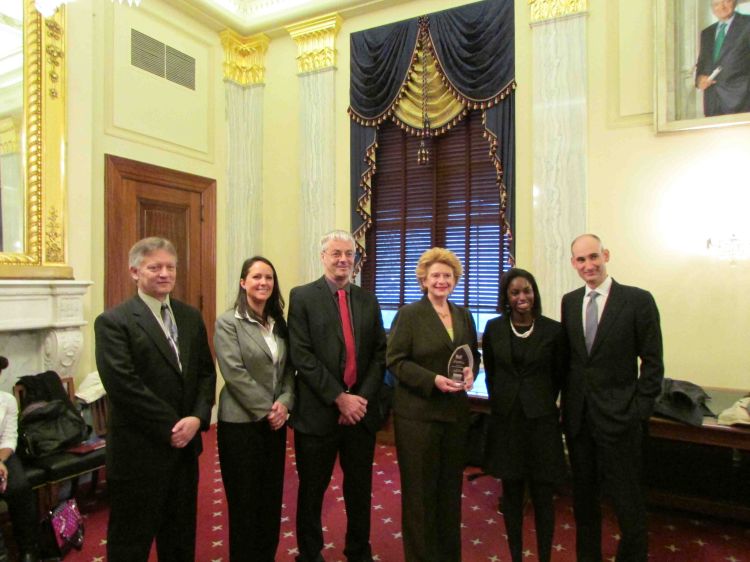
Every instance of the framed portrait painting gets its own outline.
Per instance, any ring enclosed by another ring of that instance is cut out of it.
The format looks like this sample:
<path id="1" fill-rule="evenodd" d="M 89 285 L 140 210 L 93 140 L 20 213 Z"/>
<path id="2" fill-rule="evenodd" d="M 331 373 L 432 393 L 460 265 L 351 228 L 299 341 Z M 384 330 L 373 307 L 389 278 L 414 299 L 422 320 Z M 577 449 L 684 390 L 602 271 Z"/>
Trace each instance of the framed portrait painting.
<path id="1" fill-rule="evenodd" d="M 665 132 L 750 123 L 750 0 L 655 0 L 656 131 Z"/>

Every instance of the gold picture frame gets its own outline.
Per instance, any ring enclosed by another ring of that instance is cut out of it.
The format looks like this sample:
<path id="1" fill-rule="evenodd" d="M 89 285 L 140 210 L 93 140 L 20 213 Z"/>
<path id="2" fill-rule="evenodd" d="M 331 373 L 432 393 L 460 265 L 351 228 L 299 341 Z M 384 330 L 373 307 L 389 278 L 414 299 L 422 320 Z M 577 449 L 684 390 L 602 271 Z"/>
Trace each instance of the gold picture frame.
<path id="1" fill-rule="evenodd" d="M 701 31 L 717 20 L 711 12 L 711 0 L 656 0 L 655 5 L 655 86 L 655 125 L 658 133 L 749 124 L 750 112 L 705 117 L 703 107 L 703 94 L 695 86 L 696 61 L 699 55 Z M 750 15 L 750 0 L 738 0 L 738 10 Z"/>
<path id="2" fill-rule="evenodd" d="M 45 18 L 36 10 L 34 0 L 15 0 L 23 3 L 23 91 L 22 158 L 25 194 L 24 252 L 0 252 L 0 278 L 72 278 L 72 268 L 67 264 L 66 231 L 65 155 L 66 127 L 65 113 L 66 101 L 65 18 L 64 7 L 59 8 L 53 16 Z"/>

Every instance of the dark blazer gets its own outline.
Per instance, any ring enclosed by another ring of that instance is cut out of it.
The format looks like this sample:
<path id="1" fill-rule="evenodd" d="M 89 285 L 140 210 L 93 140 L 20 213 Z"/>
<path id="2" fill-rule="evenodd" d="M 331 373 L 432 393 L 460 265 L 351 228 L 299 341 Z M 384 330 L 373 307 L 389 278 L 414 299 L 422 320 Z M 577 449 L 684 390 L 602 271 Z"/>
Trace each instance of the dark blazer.
<path id="1" fill-rule="evenodd" d="M 343 380 L 345 360 L 345 346 L 338 307 L 324 276 L 314 282 L 291 289 L 288 322 L 290 337 L 290 357 L 297 372 L 295 391 L 295 405 L 290 421 L 296 431 L 316 435 L 325 435 L 336 430 L 340 413 L 334 399 L 346 390 Z M 361 423 L 374 434 L 384 422 L 378 403 L 384 376 L 386 341 L 379 304 L 374 295 L 353 284 L 350 287 L 350 300 L 357 359 L 357 381 L 351 392 L 368 400 L 367 413 Z"/>
<path id="2" fill-rule="evenodd" d="M 293 405 L 294 372 L 288 357 L 288 345 L 283 322 L 275 322 L 274 333 L 277 337 L 278 362 L 274 364 L 270 350 L 264 338 L 259 325 L 244 318 L 238 318 L 234 309 L 225 312 L 217 319 L 214 340 L 214 344 L 222 376 L 226 383 L 220 394 L 218 420 L 234 423 L 254 422 L 267 416 L 274 402 L 278 401 L 291 410 Z M 275 390 L 273 384 L 274 375 L 277 381 Z"/>
<path id="3" fill-rule="evenodd" d="M 658 309 L 651 293 L 638 288 L 621 285 L 614 280 L 600 320 L 590 356 L 586 349 L 583 328 L 582 310 L 585 286 L 565 295 L 562 301 L 562 323 L 567 336 L 570 353 L 569 371 L 562 390 L 562 406 L 564 426 L 569 435 L 576 436 L 581 426 L 585 401 L 594 432 L 604 436 L 617 437 L 633 425 L 648 419 L 652 411 L 655 398 L 659 395 L 664 372 L 662 341 Z"/>
<path id="4" fill-rule="evenodd" d="M 735 12 L 733 20 L 727 32 L 718 61 L 713 63 L 713 53 L 718 25 L 719 21 L 704 29 L 701 34 L 699 55 L 697 66 L 696 75 L 710 75 L 718 65 L 723 68 L 715 78 L 716 84 L 704 90 L 704 114 L 710 116 L 750 112 L 750 16 Z"/>
<path id="5" fill-rule="evenodd" d="M 526 356 L 528 362 L 520 371 L 513 364 L 511 345 L 512 334 L 508 317 L 502 316 L 488 322 L 484 333 L 482 350 L 490 404 L 493 415 L 507 416 L 518 400 L 527 419 L 557 413 L 556 401 L 566 368 L 567 358 L 565 336 L 560 323 L 543 316 L 536 319 L 534 323 L 534 337 L 529 339 L 530 344 Z"/>
<path id="6" fill-rule="evenodd" d="M 107 473 L 109 478 L 125 479 L 141 477 L 172 470 L 182 454 L 198 455 L 203 450 L 200 432 L 184 450 L 173 448 L 170 443 L 173 425 L 185 416 L 197 416 L 201 421 L 201 429 L 206 430 L 209 425 L 215 390 L 215 370 L 203 321 L 198 310 L 174 299 L 170 301 L 179 335 L 180 356 L 183 368 L 181 372 L 171 347 L 159 323 L 140 297 L 136 296 L 101 314 L 95 321 L 96 363 L 111 404 L 107 448 Z"/>
<path id="7" fill-rule="evenodd" d="M 394 414 L 408 418 L 426 421 L 455 421 L 469 414 L 468 398 L 465 392 L 444 393 L 437 389 L 434 383 L 436 374 L 446 376 L 448 363 L 454 350 L 461 345 L 467 344 L 471 347 L 474 357 L 474 374 L 478 373 L 480 358 L 478 350 L 476 330 L 473 318 L 467 310 L 449 303 L 453 326 L 454 336 L 452 341 L 426 295 L 420 300 L 402 307 L 393 321 L 388 344 L 387 365 L 398 381 L 395 391 L 394 404 Z"/>

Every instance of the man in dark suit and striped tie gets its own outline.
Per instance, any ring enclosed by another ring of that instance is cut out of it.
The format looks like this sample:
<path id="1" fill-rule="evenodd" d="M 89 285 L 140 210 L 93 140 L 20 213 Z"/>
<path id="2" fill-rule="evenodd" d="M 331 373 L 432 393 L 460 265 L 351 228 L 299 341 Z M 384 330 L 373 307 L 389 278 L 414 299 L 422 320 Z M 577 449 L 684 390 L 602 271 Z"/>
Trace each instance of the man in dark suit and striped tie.
<path id="1" fill-rule="evenodd" d="M 382 422 L 378 400 L 384 375 L 386 341 L 379 304 L 374 295 L 351 283 L 355 254 L 355 243 L 350 233 L 338 230 L 325 234 L 321 240 L 321 258 L 324 268 L 323 278 L 291 290 L 288 322 L 290 337 L 290 357 L 297 371 L 294 407 L 291 420 L 294 431 L 296 462 L 299 481 L 297 508 L 298 562 L 322 562 L 323 537 L 321 519 L 323 497 L 329 484 L 337 455 L 343 472 L 343 493 L 347 516 L 347 528 L 344 553 L 349 562 L 373 562 L 370 541 L 370 519 L 372 468 L 376 433 Z"/>
<path id="2" fill-rule="evenodd" d="M 651 294 L 644 290 L 619 284 L 608 276 L 606 268 L 610 255 L 597 235 L 585 234 L 575 239 L 571 246 L 571 262 L 586 285 L 565 295 L 562 302 L 562 322 L 570 347 L 570 366 L 562 391 L 562 415 L 573 475 L 574 493 L 574 512 L 577 529 L 576 549 L 578 562 L 600 562 L 602 558 L 600 488 L 612 499 L 621 534 L 616 558 L 618 562 L 646 562 L 648 554 L 646 511 L 640 481 L 642 426 L 649 418 L 663 378 L 662 341 L 658 309 Z"/>
<path id="3" fill-rule="evenodd" d="M 95 321 L 96 363 L 111 404 L 106 462 L 110 509 L 107 539 L 107 557 L 110 562 L 146 562 L 155 538 L 159 561 L 193 562 L 195 554 L 198 471 L 198 456 L 202 450 L 200 431 L 208 429 L 215 392 L 215 370 L 204 324 L 199 311 L 170 297 L 176 278 L 177 257 L 174 246 L 167 239 L 152 237 L 137 242 L 129 251 L 129 269 L 138 293 L 120 305 L 101 314 Z"/>

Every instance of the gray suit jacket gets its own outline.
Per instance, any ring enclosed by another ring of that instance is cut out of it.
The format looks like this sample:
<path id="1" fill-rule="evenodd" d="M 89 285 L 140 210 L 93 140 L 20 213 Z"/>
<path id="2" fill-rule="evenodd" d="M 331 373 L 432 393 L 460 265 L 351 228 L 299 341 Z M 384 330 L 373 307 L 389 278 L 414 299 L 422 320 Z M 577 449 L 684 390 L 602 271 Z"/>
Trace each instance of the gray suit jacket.
<path id="1" fill-rule="evenodd" d="M 271 352 L 263 336 L 259 325 L 243 318 L 236 317 L 234 308 L 225 312 L 217 319 L 214 340 L 214 344 L 221 373 L 226 383 L 220 394 L 218 418 L 222 421 L 237 423 L 258 421 L 267 415 L 275 401 L 279 401 L 291 411 L 294 399 L 293 387 L 294 383 L 293 370 L 289 360 L 287 339 L 281 335 L 286 331 L 281 323 L 277 322 L 274 327 L 278 346 L 278 362 L 274 365 Z M 274 377 L 277 382 L 274 389 Z"/>

